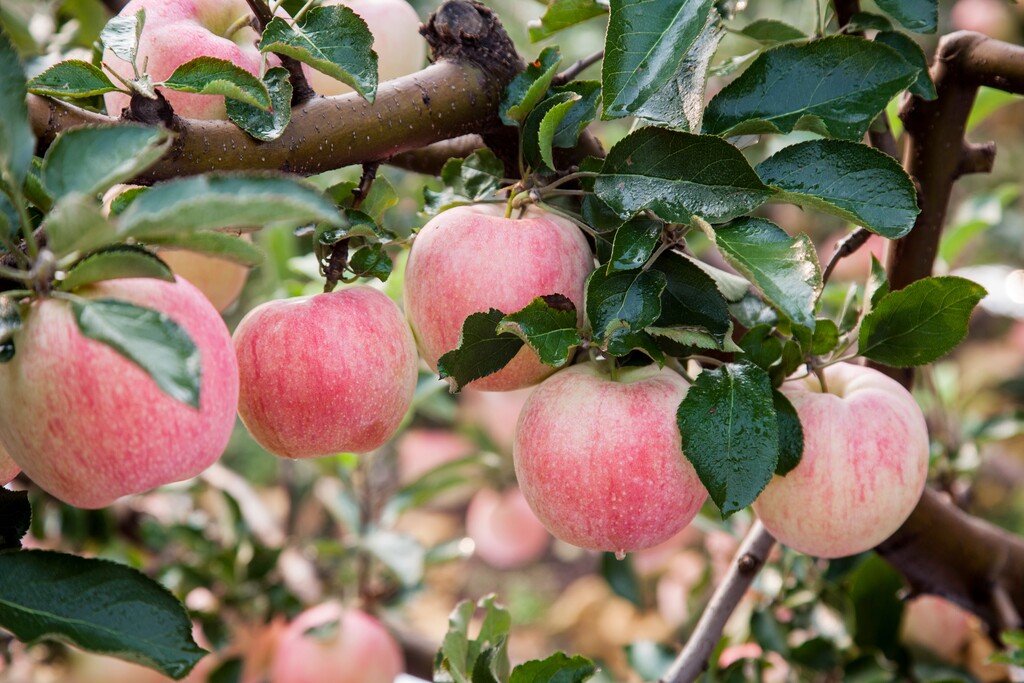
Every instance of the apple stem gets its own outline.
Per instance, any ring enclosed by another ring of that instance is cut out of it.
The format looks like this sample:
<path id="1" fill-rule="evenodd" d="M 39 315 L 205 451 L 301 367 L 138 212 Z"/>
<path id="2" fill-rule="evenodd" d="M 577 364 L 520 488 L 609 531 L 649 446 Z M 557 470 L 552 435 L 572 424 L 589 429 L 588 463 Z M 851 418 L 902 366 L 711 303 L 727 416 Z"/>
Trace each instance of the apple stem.
<path id="1" fill-rule="evenodd" d="M 820 365 L 813 365 L 812 369 L 820 384 L 823 393 L 829 393 L 829 392 L 825 376 L 824 367 L 826 366 Z"/>

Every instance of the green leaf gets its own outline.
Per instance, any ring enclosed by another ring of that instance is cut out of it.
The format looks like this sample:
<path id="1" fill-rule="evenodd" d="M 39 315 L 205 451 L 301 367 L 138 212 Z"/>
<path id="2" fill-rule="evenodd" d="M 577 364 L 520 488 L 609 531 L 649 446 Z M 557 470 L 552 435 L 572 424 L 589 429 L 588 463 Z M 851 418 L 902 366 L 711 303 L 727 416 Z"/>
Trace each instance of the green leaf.
<path id="1" fill-rule="evenodd" d="M 730 332 L 731 325 L 727 303 L 714 280 L 694 262 L 675 252 L 666 252 L 650 268 L 665 274 L 666 285 L 661 298 L 661 314 L 656 322 L 659 327 L 666 328 L 676 326 L 705 329 L 716 341 L 716 347 L 720 347 Z"/>
<path id="2" fill-rule="evenodd" d="M 773 19 L 759 19 L 738 30 L 740 34 L 763 43 L 778 43 L 799 40 L 806 40 L 807 36 L 804 32 L 784 22 Z"/>
<path id="3" fill-rule="evenodd" d="M 235 235 L 212 231 L 199 231 L 192 233 L 176 233 L 164 236 L 156 236 L 147 239 L 145 244 L 189 251 L 217 258 L 248 267 L 260 266 L 266 260 L 263 251 L 251 242 Z"/>
<path id="4" fill-rule="evenodd" d="M 34 78 L 28 84 L 28 91 L 34 94 L 44 96 L 77 98 L 90 97 L 117 90 L 118 86 L 114 85 L 103 71 L 90 63 L 80 60 L 67 60 L 56 64 Z"/>
<path id="5" fill-rule="evenodd" d="M 31 643 L 46 639 L 61 640 L 92 652 L 114 656 L 147 666 L 176 679 L 184 678 L 206 653 L 193 642 L 191 620 L 183 606 L 162 586 L 132 568 L 102 559 L 89 559 L 45 550 L 24 550 L 17 552 L 0 553 L 0 625 L 21 641 Z"/>
<path id="6" fill-rule="evenodd" d="M 271 106 L 270 96 L 265 85 L 260 79 L 244 69 L 226 60 L 205 56 L 196 58 L 178 66 L 170 76 L 162 83 L 162 87 L 182 92 L 214 96 L 218 95 L 243 102 L 263 110 L 269 110 Z"/>
<path id="7" fill-rule="evenodd" d="M 130 187 L 120 192 L 110 201 L 109 210 L 109 215 L 112 217 L 118 216 L 141 194 L 149 190 L 148 186 L 139 186 L 137 187 Z"/>
<path id="8" fill-rule="evenodd" d="M 704 120 L 705 132 L 726 136 L 767 133 L 788 133 L 796 129 L 810 130 L 824 136 L 859 141 L 867 131 L 871 123 L 893 97 L 916 81 L 918 70 L 904 60 L 891 47 L 854 36 L 839 35 L 800 44 L 784 44 L 766 50 L 742 74 L 723 89 L 708 105 Z"/>
<path id="9" fill-rule="evenodd" d="M 425 549 L 417 540 L 410 536 L 392 531 L 380 529 L 374 529 L 362 541 L 362 546 L 382 563 L 399 581 L 404 588 L 413 588 L 421 583 L 425 567 Z"/>
<path id="10" fill-rule="evenodd" d="M 341 227 L 345 221 L 331 202 L 313 187 L 292 177 L 280 175 L 211 174 L 173 180 L 155 185 L 132 202 L 120 217 L 119 230 L 120 235 L 148 239 L 155 235 L 168 235 L 176 232 L 234 228 L 239 229 L 278 223 L 296 227 L 312 223 L 324 223 Z"/>
<path id="11" fill-rule="evenodd" d="M 782 191 L 774 199 L 812 207 L 864 227 L 889 239 L 897 239 L 910 233 L 919 212 L 914 184 L 898 162 L 887 154 L 863 144 L 838 140 L 813 140 L 786 147 L 759 165 L 755 170 L 765 183 Z"/>
<path id="12" fill-rule="evenodd" d="M 4 32 L 0 29 L 0 177 L 4 174 L 5 169 L 10 173 L 12 186 L 16 190 L 20 189 L 31 164 L 35 146 L 35 139 L 29 122 L 24 69 L 13 46 Z"/>
<path id="13" fill-rule="evenodd" d="M 572 356 L 572 352 L 581 342 L 577 327 L 577 310 L 572 301 L 559 293 L 535 298 L 531 303 L 519 311 L 505 316 L 498 325 L 496 330 L 498 334 L 511 333 L 526 342 L 537 354 L 542 362 L 550 366 L 558 368 L 566 364 Z"/>
<path id="14" fill-rule="evenodd" d="M 597 666 L 591 661 L 578 655 L 571 658 L 560 651 L 543 660 L 533 660 L 525 662 L 515 667 L 511 674 L 510 683 L 581 683 L 592 677 L 598 670 Z"/>
<path id="15" fill-rule="evenodd" d="M 738 149 L 716 136 L 707 136 L 648 127 L 635 132 L 621 140 L 609 153 L 600 176 L 595 181 L 595 194 L 624 219 L 646 208 L 665 221 L 686 224 L 696 215 L 712 223 L 723 222 L 751 211 L 772 196 L 772 189 L 764 185 Z"/>
<path id="16" fill-rule="evenodd" d="M 880 31 L 889 31 L 893 30 L 893 26 L 890 20 L 884 16 L 879 14 L 860 11 L 862 12 L 855 12 L 850 18 L 846 26 L 847 32 L 871 30 Z"/>
<path id="17" fill-rule="evenodd" d="M 776 389 L 773 389 L 772 398 L 777 417 L 779 437 L 779 454 L 775 474 L 784 476 L 794 469 L 801 462 L 804 446 L 804 438 L 803 429 L 797 411 L 787 397 Z"/>
<path id="18" fill-rule="evenodd" d="M 874 37 L 875 41 L 888 45 L 898 52 L 904 60 L 919 70 L 916 80 L 909 88 L 910 93 L 925 100 L 934 100 L 937 96 L 937 92 L 929 71 L 927 59 L 921 46 L 907 35 L 896 31 L 881 31 Z"/>
<path id="19" fill-rule="evenodd" d="M 494 199 L 497 191 L 502 185 L 504 167 L 501 161 L 488 149 L 480 149 L 464 159 L 450 158 L 442 168 L 441 177 L 445 187 L 440 191 L 435 191 L 428 188 L 424 190 L 425 203 L 424 210 L 429 213 L 434 214 L 460 204 L 468 204 L 487 199 Z"/>
<path id="20" fill-rule="evenodd" d="M 545 113 L 539 125 L 539 142 L 540 156 L 548 168 L 555 169 L 555 162 L 553 158 L 553 147 L 556 136 L 562 128 L 562 123 L 582 98 L 579 94 L 571 92 L 564 92 L 554 97 L 564 98 L 564 101 L 558 102 Z"/>
<path id="21" fill-rule="evenodd" d="M 502 121 L 508 126 L 516 126 L 524 122 L 529 114 L 544 98 L 562 60 L 561 54 L 557 47 L 548 47 L 543 50 L 536 60 L 528 65 L 526 69 L 515 77 L 506 88 L 499 110 Z"/>
<path id="22" fill-rule="evenodd" d="M 878 6 L 902 25 L 909 30 L 921 33 L 931 33 L 936 31 L 938 16 L 937 0 L 877 0 Z"/>
<path id="23" fill-rule="evenodd" d="M 47 216 L 43 224 L 47 237 L 47 247 L 59 258 L 75 252 L 85 252 L 115 242 L 118 238 L 115 227 L 108 218 L 104 216 L 99 205 L 93 198 L 75 193 L 66 196 L 56 203 L 53 209 Z"/>
<path id="24" fill-rule="evenodd" d="M 882 297 L 872 311 L 862 321 L 859 336 L 859 352 L 862 356 L 891 367 L 914 367 L 932 362 L 952 351 L 966 336 L 968 323 L 974 307 L 987 293 L 983 287 L 962 277 L 926 277 L 900 290 L 891 292 Z"/>
<path id="25" fill-rule="evenodd" d="M 667 645 L 648 640 L 637 640 L 625 647 L 629 666 L 645 681 L 653 681 L 661 679 L 678 656 L 674 649 Z"/>
<path id="26" fill-rule="evenodd" d="M 713 11 L 708 15 L 705 25 L 684 55 L 675 72 L 665 85 L 653 92 L 645 102 L 634 111 L 634 116 L 658 126 L 663 126 L 682 131 L 700 132 L 705 102 L 705 92 L 710 63 L 716 52 L 725 32 L 717 12 Z"/>
<path id="27" fill-rule="evenodd" d="M 531 42 L 537 42 L 555 33 L 592 18 L 600 16 L 607 12 L 607 6 L 599 3 L 594 0 L 548 0 L 548 6 L 544 14 L 540 19 L 530 22 L 528 26 Z"/>
<path id="28" fill-rule="evenodd" d="M 378 175 L 372 184 L 368 193 L 362 200 L 359 210 L 366 215 L 379 226 L 383 221 L 384 214 L 390 209 L 397 205 L 399 200 L 397 192 L 391 182 L 384 176 Z M 355 182 L 347 181 L 329 187 L 325 192 L 340 206 L 351 207 L 354 199 L 353 191 L 359 184 Z"/>
<path id="29" fill-rule="evenodd" d="M 27 491 L 12 491 L 0 486 L 0 551 L 21 549 L 21 540 L 27 533 L 30 527 L 32 514 Z M 0 615 L 4 609 L 0 604 Z"/>
<path id="30" fill-rule="evenodd" d="M 815 305 L 822 288 L 822 278 L 816 252 L 810 239 L 805 233 L 792 238 L 778 226 L 764 219 L 746 217 L 707 232 L 727 261 L 755 284 L 769 302 L 796 324 L 813 331 L 815 324 Z"/>
<path id="31" fill-rule="evenodd" d="M 488 312 L 474 313 L 467 317 L 463 324 L 458 347 L 442 355 L 438 360 L 437 368 L 441 379 L 449 379 L 452 393 L 457 392 L 469 382 L 492 374 L 505 367 L 520 350 L 525 343 L 515 335 L 497 332 L 497 327 L 506 315 L 499 310 L 491 308 Z"/>
<path id="32" fill-rule="evenodd" d="M 202 370 L 200 352 L 186 331 L 168 316 L 158 311 L 111 299 L 73 301 L 71 306 L 80 331 L 84 336 L 109 346 L 149 374 L 160 389 L 176 400 L 190 405 L 198 410 Z"/>
<path id="33" fill-rule="evenodd" d="M 559 121 L 552 142 L 552 146 L 560 148 L 571 148 L 576 146 L 580 134 L 595 118 L 601 94 L 601 89 L 599 81 L 575 81 L 566 85 L 553 87 L 550 91 L 555 95 L 567 93 L 573 93 L 579 96 L 567 113 Z"/>
<path id="34" fill-rule="evenodd" d="M 725 518 L 749 505 L 765 487 L 777 468 L 779 452 L 779 425 L 772 397 L 772 387 L 767 374 L 755 365 L 745 362 L 724 365 L 714 370 L 705 370 L 699 374 L 678 409 L 677 422 L 682 438 L 683 452 L 694 466 L 699 477 Z"/>
<path id="35" fill-rule="evenodd" d="M 604 350 L 608 355 L 616 357 L 623 357 L 634 351 L 642 352 L 656 362 L 660 367 L 664 365 L 665 359 L 665 354 L 659 346 L 657 339 L 647 331 L 631 331 L 626 321 L 618 321 L 608 331 Z M 647 330 L 654 329 L 648 326 Z"/>
<path id="36" fill-rule="evenodd" d="M 91 254 L 80 261 L 69 271 L 65 279 L 58 284 L 61 291 L 73 291 L 101 281 L 122 278 L 151 278 L 174 282 L 174 275 L 169 267 L 155 255 L 141 247 L 126 245 L 120 245 Z"/>
<path id="37" fill-rule="evenodd" d="M 628 601 L 638 608 L 643 608 L 643 598 L 639 580 L 633 565 L 632 557 L 627 555 L 621 559 L 617 558 L 614 552 L 601 552 L 599 572 L 614 594 Z"/>
<path id="38" fill-rule="evenodd" d="M 344 4 L 313 8 L 294 26 L 290 26 L 284 19 L 277 17 L 268 24 L 259 43 L 260 50 L 290 56 L 348 85 L 370 102 L 373 102 L 378 84 L 378 56 L 373 49 L 373 37 L 364 20 Z"/>
<path id="39" fill-rule="evenodd" d="M 262 141 L 267 142 L 277 139 L 284 131 L 291 119 L 291 104 L 293 89 L 287 70 L 282 67 L 271 67 L 264 76 L 263 82 L 270 96 L 271 110 L 267 111 L 235 99 L 226 100 L 226 110 L 229 119 L 253 138 Z"/>
<path id="40" fill-rule="evenodd" d="M 818 356 L 822 356 L 832 351 L 837 347 L 839 340 L 839 329 L 835 322 L 826 318 L 819 318 L 816 323 L 812 341 L 811 353 Z"/>
<path id="41" fill-rule="evenodd" d="M 373 277 L 383 282 L 387 280 L 393 270 L 393 262 L 380 243 L 375 243 L 358 249 L 352 256 L 349 262 L 349 267 L 356 276 L 367 278 Z"/>
<path id="42" fill-rule="evenodd" d="M 134 14 L 119 14 L 110 19 L 99 35 L 101 43 L 118 57 L 124 61 L 134 64 L 137 58 L 137 53 L 141 34 L 145 24 L 145 9 L 140 9 Z"/>
<path id="43" fill-rule="evenodd" d="M 647 327 L 645 331 L 650 334 L 669 340 L 675 344 L 681 346 L 734 353 L 743 352 L 732 340 L 732 326 L 730 323 L 729 332 L 723 339 L 709 333 L 703 327 L 688 327 L 679 325 L 671 327 L 651 326 Z M 673 355 L 688 355 L 692 350 L 688 349 L 686 353 L 675 353 L 669 349 L 665 350 Z"/>
<path id="44" fill-rule="evenodd" d="M 524 158 L 531 168 L 556 170 L 552 147 L 554 135 L 562 119 L 569 113 L 580 96 L 570 91 L 549 97 L 536 106 L 528 115 L 522 129 L 522 146 Z"/>
<path id="45" fill-rule="evenodd" d="M 766 324 L 759 324 L 749 329 L 739 342 L 744 354 L 744 360 L 750 362 L 767 371 L 777 362 L 781 359 L 783 347 L 782 341 L 773 333 L 773 326 Z"/>
<path id="46" fill-rule="evenodd" d="M 585 309 L 587 318 L 596 339 L 601 341 L 615 327 L 619 327 L 618 321 L 624 322 L 629 330 L 637 332 L 653 324 L 661 314 L 661 295 L 666 285 L 666 278 L 663 272 L 637 270 L 606 273 L 604 269 L 598 268 L 587 279 L 585 297 Z"/>
<path id="47" fill-rule="evenodd" d="M 654 3 L 644 0 L 610 0 L 610 13 L 602 72 L 604 118 L 619 118 L 632 115 L 642 108 L 652 97 L 672 83 L 685 56 L 707 25 L 713 12 L 714 0 L 664 0 Z"/>
<path id="48" fill-rule="evenodd" d="M 449 617 L 449 628 L 435 660 L 434 682 L 477 683 L 476 668 L 478 659 L 492 648 L 498 651 L 489 655 L 489 670 L 500 682 L 508 679 L 510 666 L 506 649 L 508 636 L 511 625 L 511 617 L 506 609 L 495 602 L 495 596 L 491 594 L 481 599 L 477 606 L 485 612 L 476 638 L 469 639 L 470 622 L 475 612 L 473 603 L 465 600 L 456 605 Z"/>
<path id="49" fill-rule="evenodd" d="M 663 222 L 642 218 L 635 218 L 621 225 L 616 231 L 614 238 L 611 257 L 607 263 L 607 273 L 619 270 L 630 270 L 641 267 L 650 259 L 658 245 L 664 226 Z"/>
<path id="50" fill-rule="evenodd" d="M 867 315 L 872 309 L 878 305 L 879 301 L 889 293 L 890 289 L 886 271 L 883 265 L 872 255 L 871 269 L 868 280 L 865 287 L 865 299 L 864 314 Z"/>
<path id="51" fill-rule="evenodd" d="M 127 124 L 106 127 L 77 127 L 62 133 L 48 149 L 43 163 L 42 178 L 45 187 L 54 199 L 75 192 L 90 195 L 101 193 L 117 184 L 130 180 L 157 161 L 169 149 L 173 136 L 165 128 Z"/>

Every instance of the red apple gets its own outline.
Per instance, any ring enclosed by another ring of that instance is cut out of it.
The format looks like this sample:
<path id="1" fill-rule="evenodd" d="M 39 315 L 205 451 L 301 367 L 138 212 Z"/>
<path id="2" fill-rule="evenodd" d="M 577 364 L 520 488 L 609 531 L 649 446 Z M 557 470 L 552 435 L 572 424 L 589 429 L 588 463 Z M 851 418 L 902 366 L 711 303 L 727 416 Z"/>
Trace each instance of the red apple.
<path id="1" fill-rule="evenodd" d="M 1000 0 L 960 0 L 953 5 L 950 14 L 950 21 L 953 29 L 976 31 L 1004 41 L 1015 42 L 1020 38 L 1017 23 L 1012 13 L 1013 4 Z"/>
<path id="2" fill-rule="evenodd" d="M 416 428 L 407 430 L 396 443 L 400 484 L 409 484 L 427 472 L 448 462 L 471 455 L 478 450 L 477 446 L 470 440 L 454 432 L 444 430 Z"/>
<path id="3" fill-rule="evenodd" d="M 405 305 L 422 357 L 432 369 L 436 369 L 438 357 L 458 346 L 463 323 L 470 314 L 495 308 L 509 314 L 522 308 L 539 296 L 558 293 L 567 296 L 582 311 L 585 281 L 594 264 L 590 249 L 579 228 L 569 221 L 532 207 L 519 219 L 504 218 L 504 206 L 481 205 L 458 207 L 442 212 L 426 224 L 416 236 L 409 257 L 405 277 Z M 554 369 L 543 364 L 531 349 L 524 347 L 505 368 L 491 375 L 469 383 L 468 388 L 490 391 L 507 391 L 533 385 L 553 373 Z"/>
<path id="4" fill-rule="evenodd" d="M 521 490 L 537 516 L 555 537 L 581 547 L 620 553 L 653 547 L 677 533 L 694 518 L 708 495 L 688 460 L 683 456 L 675 412 L 690 386 L 676 373 L 653 365 L 620 369 L 613 381 L 603 365 L 590 361 L 559 372 L 536 388 L 522 411 L 515 440 L 514 463 Z"/>
<path id="5" fill-rule="evenodd" d="M 900 629 L 900 639 L 906 644 L 922 647 L 932 652 L 944 661 L 955 663 L 961 661 L 971 636 L 971 615 L 958 606 L 940 597 L 932 595 L 921 595 L 906 603 Z"/>
<path id="6" fill-rule="evenodd" d="M 209 467 L 224 451 L 233 428 L 238 392 L 238 370 L 230 338 L 221 316 L 194 286 L 179 278 L 175 284 L 151 279 L 109 280 L 77 293 L 86 299 L 119 299 L 162 312 L 184 328 L 200 351 L 202 380 L 199 411 L 163 392 L 145 371 L 107 345 L 82 336 L 67 301 L 44 299 L 33 302 L 22 329 L 14 334 L 16 353 L 11 361 L 0 366 L 0 396 L 18 397 L 0 409 L 0 435 L 15 461 L 36 484 L 64 502 L 83 508 L 102 508 L 122 496 L 193 477 Z"/>
<path id="7" fill-rule="evenodd" d="M 249 269 L 245 266 L 219 258 L 189 251 L 161 248 L 158 253 L 159 257 L 178 275 L 195 285 L 211 302 L 218 311 L 223 312 L 232 306 L 240 296 L 248 279 Z M 244 233 L 238 238 L 251 241 L 251 237 Z"/>
<path id="8" fill-rule="evenodd" d="M 325 0 L 320 6 L 346 5 L 364 20 L 373 36 L 373 48 L 378 57 L 378 81 L 382 82 L 412 73 L 423 68 L 426 61 L 426 42 L 419 33 L 420 21 L 415 9 L 405 0 Z M 336 95 L 351 92 L 351 88 L 342 82 L 304 65 L 304 72 L 311 86 L 318 93 L 324 95 Z"/>
<path id="9" fill-rule="evenodd" d="M 398 306 L 383 294 L 367 286 L 354 286 L 326 294 L 267 302 L 250 311 L 239 324 L 234 335 L 240 374 L 239 416 L 254 438 L 267 450 L 283 457 L 304 458 L 344 452 L 368 452 L 388 441 L 410 406 L 417 379 L 415 342 Z"/>
<path id="10" fill-rule="evenodd" d="M 514 487 L 501 492 L 488 488 L 479 490 L 471 500 L 466 511 L 466 528 L 468 536 L 474 541 L 476 555 L 489 565 L 498 569 L 509 569 L 526 565 L 538 560 L 544 553 L 551 539 L 545 528 L 533 513 L 520 490 Z"/>
<path id="11" fill-rule="evenodd" d="M 361 611 L 343 608 L 332 601 L 307 610 L 292 621 L 279 640 L 271 668 L 270 680 L 274 683 L 392 683 L 404 669 L 403 655 L 397 644 L 388 632 L 377 620 Z"/>
<path id="12" fill-rule="evenodd" d="M 144 8 L 146 18 L 137 55 L 137 64 L 141 72 L 144 66 L 155 83 L 165 80 L 182 64 L 203 55 L 223 59 L 255 75 L 260 73 L 261 55 L 257 47 L 259 36 L 251 27 L 237 23 L 252 13 L 246 0 L 132 0 L 120 12 L 120 16 L 133 15 Z M 227 119 L 224 97 L 183 93 L 162 88 L 162 93 L 179 116 L 201 119 Z M 120 59 L 108 49 L 102 56 L 107 69 L 128 80 L 134 77 L 131 65 Z M 107 111 L 112 116 L 119 116 L 122 109 L 129 105 L 129 97 L 119 92 L 104 94 Z M 270 65 L 278 64 L 277 58 L 271 55 L 267 58 Z M 229 35 L 229 29 L 238 29 Z"/>
<path id="13" fill-rule="evenodd" d="M 910 393 L 898 383 L 874 369 L 840 362 L 824 369 L 827 392 L 813 373 L 802 379 L 785 383 L 781 390 L 795 406 L 804 431 L 804 453 L 800 464 L 784 477 L 775 476 L 752 506 L 764 525 L 780 542 L 807 554 L 828 558 L 848 556 L 870 549 L 891 535 L 907 519 L 923 492 L 927 474 L 929 454 L 928 433 L 922 411 Z"/>

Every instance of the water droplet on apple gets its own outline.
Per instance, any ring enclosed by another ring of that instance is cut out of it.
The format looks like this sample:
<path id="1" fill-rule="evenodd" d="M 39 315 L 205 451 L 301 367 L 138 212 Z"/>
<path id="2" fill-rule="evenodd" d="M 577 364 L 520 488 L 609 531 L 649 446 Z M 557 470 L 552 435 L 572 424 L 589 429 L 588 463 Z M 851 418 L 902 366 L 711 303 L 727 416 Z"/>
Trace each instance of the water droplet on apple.
<path id="1" fill-rule="evenodd" d="M 615 551 L 615 558 L 620 561 L 624 560 L 626 556 L 626 551 L 621 549 Z"/>

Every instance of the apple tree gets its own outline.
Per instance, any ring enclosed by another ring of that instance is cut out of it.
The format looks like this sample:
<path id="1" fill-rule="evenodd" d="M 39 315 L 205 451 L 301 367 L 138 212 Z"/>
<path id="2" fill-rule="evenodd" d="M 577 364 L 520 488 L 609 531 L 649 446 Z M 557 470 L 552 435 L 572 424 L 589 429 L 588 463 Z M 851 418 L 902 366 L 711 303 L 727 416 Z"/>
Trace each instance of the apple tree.
<path id="1" fill-rule="evenodd" d="M 440 681 L 579 681 L 618 673 L 663 680 L 938 680 L 977 672 L 922 665 L 905 645 L 959 608 L 1012 678 L 1024 668 L 1024 526 L 986 521 L 964 502 L 960 453 L 1022 433 L 1018 407 L 961 420 L 950 368 L 965 360 L 1004 291 L 1017 318 L 1024 295 L 1021 253 L 996 253 L 1000 276 L 950 266 L 992 247 L 985 234 L 1016 201 L 1018 185 L 986 186 L 964 176 L 997 172 L 995 144 L 968 140 L 978 123 L 1024 92 L 1024 48 L 971 30 L 947 33 L 936 0 L 767 3 L 760 9 L 730 0 L 550 0 L 528 7 L 537 18 L 520 27 L 523 4 L 451 0 L 415 11 L 406 1 L 84 0 L 43 8 L 16 1 L 0 10 L 0 479 L 0 570 L 0 641 L 12 672 L 33 670 L 14 642 L 61 642 L 189 681 L 389 681 L 403 671 Z M 718 572 L 685 584 L 700 606 L 659 643 L 639 640 L 621 652 L 516 654 L 511 613 L 472 582 L 433 641 L 399 623 L 397 607 L 430 587 L 429 570 L 477 555 L 498 570 L 539 561 L 576 567 L 596 559 L 605 589 L 640 610 L 646 601 L 640 559 L 688 533 L 743 534 Z M 413 456 L 435 459 L 403 474 L 402 443 L 480 401 L 483 425 L 502 395 L 522 390 L 514 433 L 475 445 L 452 435 L 424 437 Z M 452 504 L 467 513 L 466 539 L 410 534 L 407 520 Z"/>

